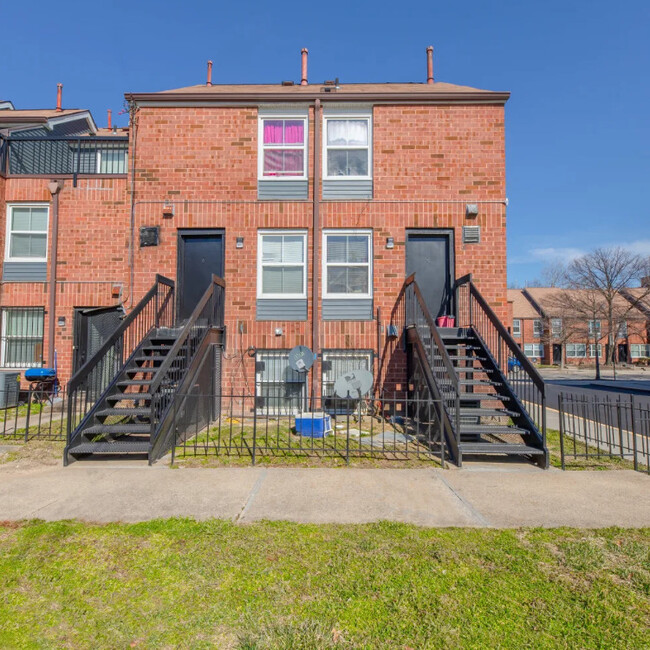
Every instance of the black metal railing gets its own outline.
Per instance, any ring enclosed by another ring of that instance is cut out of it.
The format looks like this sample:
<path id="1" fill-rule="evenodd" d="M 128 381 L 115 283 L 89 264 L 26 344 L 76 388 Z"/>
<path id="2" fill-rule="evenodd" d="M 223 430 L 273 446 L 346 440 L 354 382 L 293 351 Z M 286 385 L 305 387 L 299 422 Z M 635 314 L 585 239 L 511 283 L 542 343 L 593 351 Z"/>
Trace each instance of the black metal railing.
<path id="1" fill-rule="evenodd" d="M 151 416 L 150 461 L 154 461 L 167 451 L 172 443 L 168 436 L 174 423 L 168 416 L 174 402 L 175 395 L 188 372 L 207 334 L 214 328 L 223 328 L 224 322 L 225 292 L 225 282 L 213 274 L 211 283 L 192 313 L 157 372 L 149 388 L 152 397 L 151 408 Z"/>
<path id="2" fill-rule="evenodd" d="M 59 389 L 49 391 L 37 390 L 19 390 L 18 385 L 0 392 L 0 441 L 19 441 L 27 443 L 31 440 L 40 440 L 63 441 L 66 436 L 67 396 L 65 390 Z"/>
<path id="3" fill-rule="evenodd" d="M 626 461 L 629 467 L 635 470 L 650 473 L 650 406 L 635 401 L 632 395 L 627 401 L 620 397 L 614 400 L 608 397 L 576 395 L 561 393 L 558 398 L 561 464 L 564 470 L 568 459 L 590 461 L 599 461 L 607 459 Z"/>
<path id="4" fill-rule="evenodd" d="M 467 328 L 471 328 L 484 345 L 494 365 L 506 387 L 510 389 L 511 396 L 518 404 L 521 414 L 516 423 L 532 433 L 540 436 L 544 447 L 546 446 L 546 394 L 544 381 L 539 373 L 523 352 L 473 283 L 471 273 L 457 280 L 455 285 L 457 312 L 457 326 Z"/>
<path id="5" fill-rule="evenodd" d="M 134 309 L 125 318 L 120 325 L 98 350 L 71 378 L 67 386 L 68 398 L 67 441 L 68 448 L 79 437 L 82 429 L 90 421 L 102 395 L 113 387 L 124 367 L 150 332 L 156 327 L 172 327 L 174 323 L 174 282 L 157 274 L 155 283 Z"/>
<path id="6" fill-rule="evenodd" d="M 361 458 L 396 460 L 445 461 L 444 440 L 439 434 L 435 413 L 440 411 L 441 404 L 411 396 L 396 397 L 370 396 L 355 400 L 355 407 L 351 410 L 349 398 L 313 398 L 310 412 L 287 412 L 284 397 L 266 397 L 261 402 L 256 394 L 214 393 L 176 393 L 171 401 L 172 415 L 171 437 L 172 462 L 200 457 L 217 456 L 226 460 L 243 460 L 249 462 L 280 462 L 294 458 L 339 460 L 342 464 Z"/>
<path id="7" fill-rule="evenodd" d="M 6 176 L 21 175 L 72 176 L 75 185 L 79 175 L 126 175 L 128 170 L 128 137 L 109 136 L 51 137 L 21 136 L 17 134 L 9 137 L 0 137 L 0 172 Z"/>
<path id="8" fill-rule="evenodd" d="M 458 460 L 457 454 L 460 431 L 460 393 L 458 376 L 444 344 L 437 326 L 429 311 L 415 278 L 415 273 L 406 279 L 404 285 L 406 326 L 416 330 L 429 366 L 431 378 L 434 384 L 431 388 L 433 392 L 432 398 L 444 407 L 439 419 L 454 461 Z M 422 368 L 421 379 L 426 379 L 428 374 L 426 368 Z"/>

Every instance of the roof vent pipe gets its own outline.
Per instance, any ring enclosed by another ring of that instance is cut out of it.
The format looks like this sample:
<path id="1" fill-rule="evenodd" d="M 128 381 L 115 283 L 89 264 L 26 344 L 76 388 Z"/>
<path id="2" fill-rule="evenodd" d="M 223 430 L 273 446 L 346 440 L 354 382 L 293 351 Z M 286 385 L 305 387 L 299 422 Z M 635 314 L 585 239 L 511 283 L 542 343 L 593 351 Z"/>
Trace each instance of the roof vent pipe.
<path id="1" fill-rule="evenodd" d="M 110 130 L 112 127 L 112 111 L 111 109 L 107 109 L 107 128 Z"/>
<path id="2" fill-rule="evenodd" d="M 433 46 L 428 46 L 426 52 L 427 50 L 427 84 L 434 84 L 433 67 Z"/>
<path id="3" fill-rule="evenodd" d="M 63 84 L 58 82 L 57 87 L 57 99 L 56 110 L 58 111 L 62 111 L 62 92 Z"/>
<path id="4" fill-rule="evenodd" d="M 308 57 L 308 49 L 304 47 L 301 51 L 302 58 L 301 75 L 301 85 L 308 85 L 307 67 Z"/>
<path id="5" fill-rule="evenodd" d="M 208 60 L 207 63 L 207 77 L 206 86 L 212 86 L 212 68 L 213 64 L 212 60 Z"/>

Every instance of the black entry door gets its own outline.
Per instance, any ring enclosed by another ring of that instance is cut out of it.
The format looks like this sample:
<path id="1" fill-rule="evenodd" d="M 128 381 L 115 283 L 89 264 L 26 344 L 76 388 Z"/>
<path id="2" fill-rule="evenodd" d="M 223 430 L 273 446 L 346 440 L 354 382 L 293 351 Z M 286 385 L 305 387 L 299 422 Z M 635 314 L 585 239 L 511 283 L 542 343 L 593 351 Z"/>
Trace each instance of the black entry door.
<path id="1" fill-rule="evenodd" d="M 73 373 L 80 369 L 99 349 L 117 329 L 123 319 L 125 311 L 119 306 L 91 308 L 75 308 L 73 334 Z"/>
<path id="2" fill-rule="evenodd" d="M 223 230 L 180 230 L 178 241 L 178 281 L 179 317 L 182 321 L 189 317 L 211 282 L 212 273 L 223 278 L 224 267 Z"/>
<path id="3" fill-rule="evenodd" d="M 621 344 L 618 344 L 618 362 L 623 363 L 627 363 L 628 361 L 628 349 L 627 345 L 625 343 Z"/>
<path id="4" fill-rule="evenodd" d="M 416 231 L 407 231 L 406 248 L 406 276 L 414 273 L 417 284 L 424 297 L 430 313 L 433 318 L 444 315 L 453 315 L 453 232 L 444 230 Z"/>
<path id="5" fill-rule="evenodd" d="M 560 344 L 553 344 L 552 352 L 553 354 L 553 364 L 560 365 L 562 361 L 562 345 Z"/>

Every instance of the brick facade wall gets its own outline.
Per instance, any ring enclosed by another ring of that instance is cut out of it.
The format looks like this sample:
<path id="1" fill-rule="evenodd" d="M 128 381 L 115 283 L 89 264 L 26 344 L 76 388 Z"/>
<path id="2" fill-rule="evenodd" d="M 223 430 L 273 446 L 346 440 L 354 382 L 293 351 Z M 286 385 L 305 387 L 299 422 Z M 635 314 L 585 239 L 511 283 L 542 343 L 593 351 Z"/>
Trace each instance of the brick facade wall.
<path id="1" fill-rule="evenodd" d="M 298 344 L 311 345 L 311 320 L 312 201 L 257 201 L 257 109 L 197 107 L 193 108 L 140 108 L 137 113 L 134 286 L 129 285 L 130 198 L 127 179 L 81 180 L 75 189 L 69 180 L 61 194 L 57 304 L 57 314 L 66 316 L 66 327 L 56 329 L 60 376 L 65 382 L 70 374 L 73 307 L 116 304 L 114 285 L 119 287 L 127 309 L 151 287 L 156 273 L 177 278 L 177 231 L 181 228 L 222 228 L 225 232 L 226 323 L 228 327 L 228 349 L 222 377 L 238 391 L 254 380 L 254 360 L 242 353 L 248 348 L 290 348 Z M 380 356 L 384 356 L 383 367 L 392 377 L 389 390 L 399 390 L 405 374 L 398 341 L 386 341 L 385 331 L 405 276 L 405 241 L 407 228 L 452 228 L 455 235 L 455 276 L 473 273 L 475 282 L 500 317 L 507 320 L 506 280 L 504 107 L 493 105 L 464 106 L 376 106 L 373 111 L 373 157 L 374 199 L 365 201 L 325 201 L 320 204 L 321 228 L 364 228 L 373 229 L 374 261 L 374 310 L 381 309 Z M 301 228 L 308 232 L 308 322 L 263 322 L 255 320 L 257 245 L 257 231 L 261 228 Z M 377 321 L 330 321 L 321 323 L 318 348 L 377 349 Z M 33 304 L 47 306 L 47 284 L 2 284 L 1 305 Z M 46 179 L 7 179 L 4 194 L 9 201 L 50 201 Z M 160 226 L 160 246 L 140 248 L 136 237 L 141 226 Z M 464 246 L 461 234 L 462 225 L 481 225 L 481 243 Z M 313 111 L 309 109 L 309 162 L 310 198 L 313 194 Z M 465 218 L 465 203 L 479 203 L 478 218 Z M 174 203 L 174 217 L 163 217 L 163 203 Z M 236 237 L 244 236 L 244 248 L 235 249 Z M 386 249 L 386 237 L 395 239 L 395 249 Z M 273 334 L 276 327 L 284 329 L 281 337 Z"/>

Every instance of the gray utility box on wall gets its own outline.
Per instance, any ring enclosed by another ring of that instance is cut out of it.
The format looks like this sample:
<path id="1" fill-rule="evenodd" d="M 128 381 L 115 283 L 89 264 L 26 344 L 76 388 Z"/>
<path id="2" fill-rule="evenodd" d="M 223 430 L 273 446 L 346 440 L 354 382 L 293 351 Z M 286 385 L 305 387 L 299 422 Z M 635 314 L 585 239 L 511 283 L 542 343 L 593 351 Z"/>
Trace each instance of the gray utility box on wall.
<path id="1" fill-rule="evenodd" d="M 0 372 L 0 408 L 8 408 L 17 406 L 20 386 L 19 382 L 20 374 L 19 372 L 11 371 Z"/>

